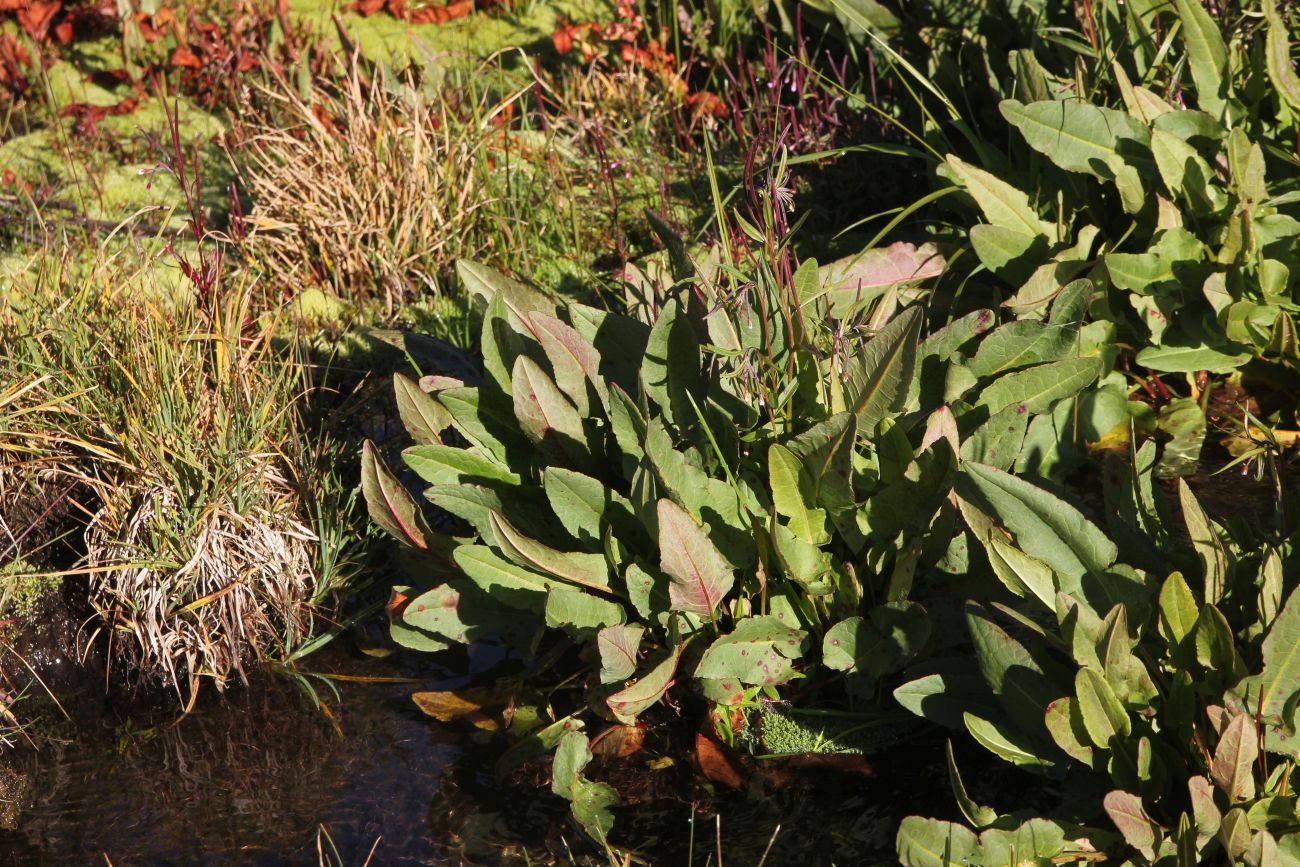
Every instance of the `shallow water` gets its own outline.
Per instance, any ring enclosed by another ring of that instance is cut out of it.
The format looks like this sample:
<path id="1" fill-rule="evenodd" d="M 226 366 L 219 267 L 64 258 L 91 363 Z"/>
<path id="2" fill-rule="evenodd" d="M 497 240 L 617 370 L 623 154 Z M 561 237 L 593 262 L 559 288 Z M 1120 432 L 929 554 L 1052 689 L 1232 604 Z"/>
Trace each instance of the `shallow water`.
<path id="1" fill-rule="evenodd" d="M 408 699 L 411 690 L 459 684 L 446 671 L 427 666 L 417 670 L 327 651 L 310 660 L 309 669 L 349 674 L 415 677 L 418 683 L 384 684 L 339 683 L 342 705 L 332 701 L 343 735 L 286 679 L 264 677 L 224 699 L 205 702 L 173 726 L 117 713 L 110 708 L 72 744 L 44 746 L 38 753 L 15 756 L 0 773 L 0 792 L 19 793 L 17 808 L 0 816 L 0 865 L 110 863 L 119 865 L 315 863 L 318 828 L 324 824 L 346 864 L 360 864 L 378 839 L 377 864 L 422 864 L 436 857 L 441 841 L 432 837 L 426 817 L 432 792 L 461 752 L 446 731 L 422 716 Z"/>
<path id="2" fill-rule="evenodd" d="M 0 865 L 317 865 L 320 828 L 329 833 L 343 865 L 361 865 L 374 848 L 373 865 L 602 863 L 602 857 L 574 831 L 564 803 L 549 793 L 543 770 L 534 787 L 501 788 L 491 773 L 496 748 L 420 715 L 408 696 L 417 689 L 457 688 L 469 680 L 416 655 L 373 659 L 339 646 L 308 659 L 308 669 L 345 675 L 411 678 L 403 683 L 337 683 L 343 701 L 330 701 L 343 736 L 284 678 L 264 677 L 224 698 L 213 697 L 175 724 L 154 725 L 141 710 L 127 716 L 109 705 L 77 711 L 86 721 L 74 741 L 15 756 L 0 766 Z M 676 761 L 658 771 L 646 769 L 671 751 L 667 737 L 658 747 L 605 770 L 631 803 L 619 810 L 616 838 L 640 851 L 647 864 L 686 864 L 692 847 L 690 819 L 696 815 L 695 863 L 704 865 L 715 850 L 715 816 L 720 816 L 726 864 L 756 864 L 779 824 L 767 865 L 890 863 L 897 820 L 909 812 L 949 813 L 943 767 L 904 749 L 871 780 L 812 771 L 778 789 L 755 783 L 747 793 L 713 792 L 676 751 Z M 502 660 L 488 648 L 475 648 L 473 656 L 452 652 L 443 664 L 462 672 L 482 672 Z M 932 744 L 922 751 L 938 760 L 941 754 Z"/>

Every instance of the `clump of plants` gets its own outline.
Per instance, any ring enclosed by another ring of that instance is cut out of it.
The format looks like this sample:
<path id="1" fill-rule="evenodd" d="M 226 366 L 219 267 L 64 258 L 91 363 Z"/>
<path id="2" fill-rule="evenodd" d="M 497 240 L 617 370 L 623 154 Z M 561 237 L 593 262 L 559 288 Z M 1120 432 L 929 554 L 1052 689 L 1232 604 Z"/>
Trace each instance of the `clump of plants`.
<path id="1" fill-rule="evenodd" d="M 304 394 L 312 389 L 306 368 L 272 344 L 279 327 L 274 317 L 254 318 L 257 288 L 224 280 L 209 305 L 151 286 L 151 272 L 128 273 L 109 260 L 73 284 L 40 267 L 11 292 L 0 292 L 0 363 L 5 381 L 17 383 L 0 419 L 0 492 L 30 515 L 37 532 L 7 524 L 0 560 L 28 563 L 23 582 L 79 576 L 86 585 L 87 637 L 102 633 L 124 670 L 171 685 L 190 698 L 205 680 L 222 687 L 256 659 L 286 660 L 319 631 L 352 572 L 351 544 L 341 534 L 350 510 L 342 486 L 323 468 L 329 445 L 315 446 L 304 426 Z M 7 594 L 18 587 L 21 576 L 6 572 Z"/>
<path id="2" fill-rule="evenodd" d="M 606 838 L 617 793 L 581 775 L 590 756 L 584 718 L 627 727 L 674 691 L 710 707 L 722 733 L 746 728 L 745 707 L 795 694 L 801 704 L 880 709 L 885 682 L 930 646 L 932 621 L 912 589 L 931 575 L 962 568 L 953 484 L 960 470 L 995 488 L 1020 453 L 1029 423 L 1071 399 L 1108 370 L 1107 354 L 1079 328 L 1093 288 L 1085 280 L 1069 285 L 1053 305 L 1050 322 L 997 327 L 992 311 L 978 310 L 922 338 L 924 286 L 944 271 L 934 249 L 901 244 L 820 269 L 812 260 L 790 273 L 786 253 L 741 274 L 718 248 L 693 255 L 661 226 L 670 258 L 658 279 L 640 275 L 632 317 L 558 300 L 476 265 L 461 263 L 461 277 L 485 303 L 480 379 L 396 377 L 397 406 L 416 444 L 401 453 L 406 466 L 430 485 L 422 496 L 456 524 L 438 533 L 371 444 L 362 456 L 363 485 L 372 518 L 405 546 L 414 586 L 399 588 L 390 606 L 393 638 L 425 651 L 488 638 L 534 648 L 538 639 L 578 642 L 590 667 L 585 705 L 540 734 L 556 752 L 555 791 L 573 801 L 576 818 L 598 839 Z"/>

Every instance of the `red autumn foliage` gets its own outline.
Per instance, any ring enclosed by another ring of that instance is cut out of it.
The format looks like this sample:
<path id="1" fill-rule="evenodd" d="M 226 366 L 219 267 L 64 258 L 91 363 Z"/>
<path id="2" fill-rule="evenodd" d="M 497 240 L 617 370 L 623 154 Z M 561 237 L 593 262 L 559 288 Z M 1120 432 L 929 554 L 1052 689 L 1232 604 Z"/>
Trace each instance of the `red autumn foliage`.
<path id="1" fill-rule="evenodd" d="M 138 105 L 138 99 L 134 97 L 128 97 L 111 106 L 101 106 L 82 103 L 72 103 L 65 106 L 60 112 L 60 116 L 70 116 L 76 119 L 74 130 L 78 135 L 93 135 L 97 130 L 98 122 L 105 117 L 129 114 L 135 111 Z"/>
<path id="2" fill-rule="evenodd" d="M 407 0 L 355 0 L 348 9 L 365 17 L 385 12 L 394 18 L 414 24 L 439 24 L 467 16 L 476 9 L 483 10 L 510 4 L 503 0 L 452 0 L 444 4 Z"/>

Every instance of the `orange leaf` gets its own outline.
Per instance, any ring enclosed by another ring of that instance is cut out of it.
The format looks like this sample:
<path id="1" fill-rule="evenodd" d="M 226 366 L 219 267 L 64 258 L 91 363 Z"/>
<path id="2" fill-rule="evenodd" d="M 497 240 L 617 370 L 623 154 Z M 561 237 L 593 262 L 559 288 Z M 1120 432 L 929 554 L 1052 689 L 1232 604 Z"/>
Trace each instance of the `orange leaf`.
<path id="1" fill-rule="evenodd" d="M 186 46 L 177 46 L 177 47 L 172 53 L 170 59 L 170 64 L 175 67 L 183 67 L 197 69 L 202 69 L 202 63 L 198 56 Z"/>

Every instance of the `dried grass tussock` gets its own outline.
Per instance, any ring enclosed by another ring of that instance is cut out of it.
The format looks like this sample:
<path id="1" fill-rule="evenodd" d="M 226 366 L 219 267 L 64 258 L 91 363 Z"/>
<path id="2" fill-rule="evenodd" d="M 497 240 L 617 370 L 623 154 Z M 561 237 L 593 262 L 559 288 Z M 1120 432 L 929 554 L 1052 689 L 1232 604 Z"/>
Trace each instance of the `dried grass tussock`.
<path id="1" fill-rule="evenodd" d="M 143 275 L 119 272 L 111 261 L 84 275 L 39 273 L 13 294 L 0 293 L 0 381 L 19 383 L 0 394 L 0 565 L 23 560 L 34 578 L 82 578 L 90 612 L 82 641 L 107 635 L 120 670 L 171 685 L 187 701 L 204 681 L 223 687 L 256 660 L 286 661 L 320 630 L 336 595 L 353 573 L 349 536 L 340 530 L 350 513 L 346 488 L 328 470 L 330 444 L 308 435 L 302 409 L 313 388 L 308 367 L 278 337 L 284 330 L 274 310 L 259 313 L 261 290 L 250 281 L 230 283 L 212 303 L 202 306 L 150 292 Z M 59 514 L 57 557 L 45 549 L 56 530 L 24 534 L 24 527 Z"/>
<path id="2" fill-rule="evenodd" d="M 259 91 L 258 108 L 247 117 L 246 184 L 254 200 L 255 249 L 261 251 L 277 283 L 292 286 L 322 283 L 344 297 L 380 296 L 390 309 L 416 292 L 438 288 L 438 274 L 457 258 L 475 256 L 490 234 L 493 188 L 487 151 L 498 132 L 491 121 L 510 108 L 521 90 L 499 97 L 445 81 L 416 83 L 412 74 L 371 79 L 354 60 L 347 76 L 332 85 L 314 84 L 305 95 L 299 86 L 283 81 Z"/>

